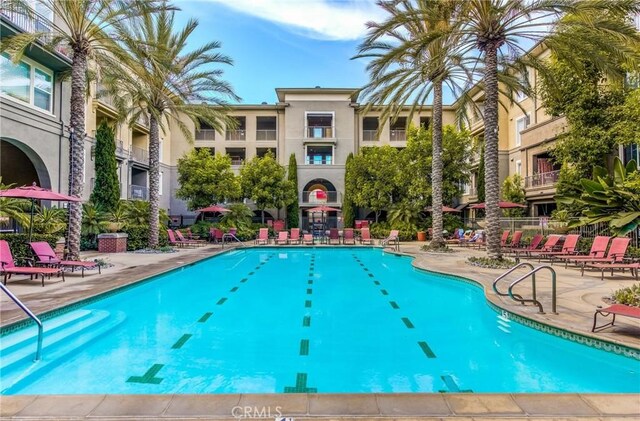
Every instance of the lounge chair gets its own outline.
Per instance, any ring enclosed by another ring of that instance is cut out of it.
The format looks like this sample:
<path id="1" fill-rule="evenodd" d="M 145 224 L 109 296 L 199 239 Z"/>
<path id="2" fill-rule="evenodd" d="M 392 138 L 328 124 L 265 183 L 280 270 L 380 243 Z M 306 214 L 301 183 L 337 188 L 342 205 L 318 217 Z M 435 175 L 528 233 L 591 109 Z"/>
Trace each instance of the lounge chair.
<path id="1" fill-rule="evenodd" d="M 354 230 L 351 228 L 345 228 L 343 231 L 343 244 L 349 244 L 354 245 L 356 244 L 354 234 Z"/>
<path id="2" fill-rule="evenodd" d="M 273 228 L 276 233 L 280 233 L 279 232 L 284 230 L 285 228 L 285 224 L 283 220 L 275 220 L 273 223 Z"/>
<path id="3" fill-rule="evenodd" d="M 16 266 L 8 243 L 6 240 L 0 240 L 0 273 L 4 274 L 4 278 L 3 282 L 5 286 L 9 277 L 14 274 L 17 275 L 29 275 L 33 280 L 33 276 L 40 276 L 42 281 L 42 286 L 44 287 L 45 274 L 49 278 L 53 275 L 61 275 L 63 283 L 65 281 L 64 272 L 61 267 L 40 267 L 20 266 Z"/>
<path id="4" fill-rule="evenodd" d="M 506 253 L 511 254 L 515 254 L 516 261 L 520 261 L 519 260 L 520 255 L 525 255 L 531 252 L 536 251 L 541 242 L 542 242 L 543 236 L 542 234 L 535 234 L 530 243 L 528 247 L 511 248 L 506 250 Z"/>
<path id="5" fill-rule="evenodd" d="M 361 223 L 361 229 L 368 228 L 369 228 L 369 220 L 362 220 Z"/>
<path id="6" fill-rule="evenodd" d="M 292 228 L 291 227 L 290 232 L 289 244 L 300 244 L 300 229 L 298 228 Z"/>
<path id="7" fill-rule="evenodd" d="M 275 241 L 276 243 L 277 244 L 282 245 L 286 245 L 288 242 L 288 232 L 286 231 L 280 231 L 279 233 L 278 231 L 278 236 Z"/>
<path id="8" fill-rule="evenodd" d="M 210 241 L 214 242 L 215 243 L 222 243 L 224 233 L 223 232 L 223 231 L 217 228 L 211 227 L 210 230 Z"/>
<path id="9" fill-rule="evenodd" d="M 200 246 L 204 245 L 204 241 L 202 240 L 193 240 L 185 238 L 183 234 L 178 230 L 175 230 L 175 236 L 176 234 L 178 240 L 186 245 Z"/>
<path id="10" fill-rule="evenodd" d="M 457 228 L 454 230 L 453 237 L 451 238 L 446 240 L 447 245 L 448 244 L 460 244 L 462 239 L 464 238 L 464 230 L 461 228 Z"/>
<path id="11" fill-rule="evenodd" d="M 306 245 L 313 245 L 314 243 L 314 238 L 312 234 L 304 234 L 303 237 L 303 243 Z"/>
<path id="12" fill-rule="evenodd" d="M 200 238 L 200 236 L 198 235 L 194 235 L 191 230 L 192 229 L 188 228 L 184 231 L 186 231 L 186 238 L 190 240 L 199 240 Z"/>
<path id="13" fill-rule="evenodd" d="M 613 326 L 615 321 L 616 315 L 618 315 L 640 319 L 640 308 L 626 305 L 622 304 L 614 304 L 609 307 L 602 309 L 597 309 L 594 314 L 594 320 L 592 330 L 592 332 L 602 329 L 609 326 Z M 613 317 L 611 322 L 600 326 L 596 326 L 597 318 L 598 315 L 605 317 L 612 315 Z"/>
<path id="14" fill-rule="evenodd" d="M 585 263 L 584 266 L 601 270 L 601 279 L 604 280 L 604 270 L 611 270 L 611 276 L 613 276 L 614 270 L 623 270 L 629 269 L 632 276 L 634 276 L 636 281 L 640 280 L 639 279 L 638 273 L 640 269 L 640 263 L 636 262 L 632 263 L 624 263 L 608 262 L 610 263 L 600 262 L 601 263 L 595 262 L 597 263 Z"/>
<path id="15" fill-rule="evenodd" d="M 373 243 L 373 239 L 371 238 L 369 228 L 362 228 L 360 232 L 360 243 L 363 244 L 367 244 L 372 245 Z"/>
<path id="16" fill-rule="evenodd" d="M 268 244 L 268 239 L 269 229 L 267 228 L 260 228 L 259 231 L 258 236 L 255 240 L 255 244 L 264 244 L 264 245 Z"/>
<path id="17" fill-rule="evenodd" d="M 617 237 L 612 240 L 612 242 L 606 257 L 600 258 L 581 259 L 575 260 L 576 264 L 581 264 L 581 274 L 584 275 L 585 267 L 599 267 L 592 264 L 596 263 L 625 264 L 623 255 L 625 255 L 631 239 L 627 237 Z"/>
<path id="18" fill-rule="evenodd" d="M 543 245 L 541 249 L 534 250 L 530 251 L 526 254 L 526 257 L 533 257 L 541 254 L 543 255 L 554 251 L 557 247 L 558 243 L 562 237 L 561 235 L 553 234 L 548 237 L 546 241 Z"/>
<path id="19" fill-rule="evenodd" d="M 232 228 L 229 228 L 228 232 L 223 234 L 222 239 L 223 244 L 225 243 L 224 242 L 228 240 L 229 241 L 234 240 L 237 242 L 242 243 L 240 239 L 236 236 L 237 230 L 238 229 L 234 227 L 230 227 Z"/>
<path id="20" fill-rule="evenodd" d="M 565 260 L 565 269 L 570 261 L 577 261 L 583 259 L 601 258 L 605 256 L 611 237 L 607 236 L 596 236 L 593 241 L 590 251 L 587 255 L 561 256 L 556 256 L 555 259 L 561 260 Z"/>
<path id="21" fill-rule="evenodd" d="M 578 234 L 571 234 L 566 236 L 564 242 L 560 251 L 550 251 L 538 254 L 539 261 L 544 257 L 552 260 L 552 264 L 554 256 L 571 256 L 577 254 L 577 245 L 580 235 Z"/>
<path id="22" fill-rule="evenodd" d="M 504 247 L 508 249 L 518 248 L 519 247 L 523 232 L 521 231 L 515 231 L 512 236 L 511 240 L 512 241 L 504 246 Z"/>
<path id="23" fill-rule="evenodd" d="M 510 233 L 510 231 L 508 230 L 504 230 L 501 239 L 501 247 L 506 247 L 508 238 Z"/>
<path id="24" fill-rule="evenodd" d="M 328 243 L 328 244 L 332 244 L 332 242 L 336 241 L 336 244 L 340 244 L 340 240 L 339 231 L 337 228 L 330 228 L 329 232 Z"/>
<path id="25" fill-rule="evenodd" d="M 60 260 L 56 255 L 48 242 L 31 242 L 30 245 L 33 252 L 37 259 L 36 265 L 43 265 L 55 267 L 69 267 L 73 271 L 77 268 L 81 269 L 81 274 L 83 278 L 85 269 L 98 269 L 99 274 L 101 274 L 101 269 L 97 262 L 66 260 Z"/>
<path id="26" fill-rule="evenodd" d="M 192 244 L 185 243 L 184 241 L 178 240 L 176 239 L 176 235 L 172 229 L 167 229 L 167 231 L 169 242 L 170 245 L 180 247 L 184 247 Z"/>
<path id="27" fill-rule="evenodd" d="M 381 241 L 381 245 L 385 246 L 393 242 L 399 242 L 399 230 L 391 230 L 389 236 Z"/>

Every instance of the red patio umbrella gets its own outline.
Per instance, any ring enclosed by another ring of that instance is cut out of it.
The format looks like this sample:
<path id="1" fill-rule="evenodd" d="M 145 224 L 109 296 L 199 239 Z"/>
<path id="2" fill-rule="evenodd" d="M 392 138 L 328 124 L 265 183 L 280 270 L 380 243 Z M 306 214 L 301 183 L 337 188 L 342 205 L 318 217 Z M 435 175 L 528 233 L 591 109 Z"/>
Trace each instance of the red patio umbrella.
<path id="1" fill-rule="evenodd" d="M 196 212 L 216 212 L 221 213 L 228 212 L 231 210 L 220 206 L 214 205 L 212 206 L 211 206 L 196 210 Z"/>
<path id="2" fill-rule="evenodd" d="M 322 212 L 341 211 L 341 209 L 331 207 L 323 205 L 321 206 L 320 206 L 308 209 L 308 212 Z"/>
<path id="3" fill-rule="evenodd" d="M 34 183 L 30 186 L 25 186 L 3 190 L 0 190 L 0 197 L 31 199 L 31 210 L 29 232 L 29 241 L 31 241 L 35 201 L 38 200 L 77 202 L 83 201 L 80 198 L 57 193 L 45 188 L 39 187 Z"/>
<path id="4" fill-rule="evenodd" d="M 528 206 L 520 204 L 511 202 L 504 201 L 502 201 L 498 203 L 500 209 L 515 208 L 525 208 Z M 473 205 L 469 208 L 474 209 L 484 209 L 485 207 L 485 203 L 479 203 L 474 205 Z"/>
<path id="5" fill-rule="evenodd" d="M 460 210 L 456 209 L 446 206 L 442 206 L 442 211 L 445 212 L 461 212 Z M 430 206 L 428 207 L 427 207 L 424 209 L 428 212 L 432 212 L 432 207 Z"/>

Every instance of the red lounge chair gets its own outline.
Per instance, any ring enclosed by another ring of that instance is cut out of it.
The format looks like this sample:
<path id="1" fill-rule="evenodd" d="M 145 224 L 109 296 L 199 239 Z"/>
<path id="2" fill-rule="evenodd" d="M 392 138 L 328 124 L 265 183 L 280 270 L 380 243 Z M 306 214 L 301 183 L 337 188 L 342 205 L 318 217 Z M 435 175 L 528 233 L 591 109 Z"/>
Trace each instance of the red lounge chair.
<path id="1" fill-rule="evenodd" d="M 279 233 L 278 231 L 278 236 L 275 241 L 276 241 L 276 244 L 285 244 L 285 246 L 288 242 L 288 232 L 286 231 L 280 231 Z"/>
<path id="2" fill-rule="evenodd" d="M 509 230 L 504 230 L 501 239 L 501 247 L 505 247 L 507 243 L 507 242 L 510 232 Z"/>
<path id="3" fill-rule="evenodd" d="M 588 263 L 594 263 L 598 262 L 607 263 L 624 263 L 624 254 L 625 256 L 631 238 L 625 237 L 617 237 L 612 240 L 606 257 L 593 257 L 577 256 L 573 259 L 570 260 L 578 264 L 582 264 L 584 272 L 584 265 Z"/>
<path id="4" fill-rule="evenodd" d="M 175 234 L 177 237 L 178 241 L 186 245 L 200 246 L 205 244 L 203 241 L 186 239 L 182 233 L 178 230 L 175 230 Z"/>
<path id="5" fill-rule="evenodd" d="M 313 245 L 314 243 L 314 239 L 312 234 L 304 234 L 303 239 L 303 243 L 306 245 Z"/>
<path id="6" fill-rule="evenodd" d="M 590 251 L 588 255 L 562 256 L 556 256 L 557 259 L 565 261 L 565 269 L 570 261 L 577 261 L 583 259 L 587 259 L 600 258 L 604 257 L 608 247 L 611 237 L 607 236 L 596 236 L 592 244 Z"/>
<path id="7" fill-rule="evenodd" d="M 40 276 L 42 280 L 42 285 L 44 288 L 44 280 L 46 274 L 49 278 L 53 275 L 61 275 L 63 283 L 65 281 L 64 272 L 60 267 L 53 268 L 49 267 L 38 267 L 16 266 L 8 243 L 6 240 L 0 240 L 0 273 L 4 273 L 4 285 L 7 285 L 7 280 L 12 274 L 21 275 L 29 275 L 33 280 L 33 276 Z"/>
<path id="8" fill-rule="evenodd" d="M 531 241 L 530 245 L 526 247 L 518 248 L 512 248 L 507 250 L 507 253 L 512 253 L 516 254 L 516 258 L 519 254 L 527 254 L 528 252 L 535 251 L 538 247 L 542 241 L 544 235 L 540 234 L 535 234 Z"/>
<path id="9" fill-rule="evenodd" d="M 274 231 L 277 233 L 284 230 L 285 228 L 285 224 L 283 220 L 275 220 L 273 224 Z"/>
<path id="10" fill-rule="evenodd" d="M 298 228 L 291 228 L 290 230 L 290 234 L 289 243 L 292 244 L 300 244 L 300 229 Z"/>
<path id="11" fill-rule="evenodd" d="M 355 245 L 355 241 L 354 232 L 352 228 L 345 228 L 343 231 L 343 244 L 350 244 Z"/>
<path id="12" fill-rule="evenodd" d="M 169 240 L 169 244 L 173 246 L 182 247 L 187 246 L 185 245 L 188 245 L 181 241 L 177 240 L 173 230 L 167 228 L 167 232 Z"/>
<path id="13" fill-rule="evenodd" d="M 189 227 L 188 229 L 187 227 L 186 232 L 186 238 L 190 240 L 198 240 L 201 238 L 197 235 L 194 235 Z"/>
<path id="14" fill-rule="evenodd" d="M 610 263 L 586 263 L 585 266 L 591 268 L 601 269 L 601 279 L 604 280 L 604 270 L 611 270 L 611 276 L 613 276 L 614 270 L 621 270 L 623 271 L 627 269 L 631 270 L 631 275 L 634 276 L 636 281 L 639 281 L 638 272 L 640 268 L 640 263 L 617 263 L 614 262 Z"/>
<path id="15" fill-rule="evenodd" d="M 371 238 L 369 228 L 362 228 L 360 234 L 360 243 L 363 244 L 368 244 L 372 245 L 373 243 L 373 239 Z"/>
<path id="16" fill-rule="evenodd" d="M 460 244 L 461 242 L 464 238 L 464 230 L 461 228 L 456 228 L 453 233 L 453 237 L 447 240 L 446 239 L 446 243 L 451 244 Z"/>
<path id="17" fill-rule="evenodd" d="M 369 228 L 369 221 L 367 220 L 362 220 L 361 223 L 361 229 L 368 228 Z"/>
<path id="18" fill-rule="evenodd" d="M 554 234 L 549 236 L 544 244 L 541 249 L 529 251 L 526 256 L 532 257 L 535 255 L 543 254 L 542 255 L 553 252 L 562 236 L 560 235 Z"/>
<path id="19" fill-rule="evenodd" d="M 340 244 L 340 241 L 339 232 L 337 228 L 331 228 L 329 231 L 328 243 L 332 245 L 332 241 L 334 241 L 337 243 L 335 244 Z"/>
<path id="20" fill-rule="evenodd" d="M 382 246 L 387 245 L 392 242 L 396 242 L 399 241 L 399 230 L 391 230 L 389 236 L 381 241 Z"/>
<path id="21" fill-rule="evenodd" d="M 211 228 L 210 231 L 212 235 L 212 241 L 215 243 L 222 243 L 223 241 L 224 232 L 220 229 L 216 228 Z"/>
<path id="22" fill-rule="evenodd" d="M 81 269 L 82 278 L 84 274 L 85 269 L 93 269 L 97 268 L 101 275 L 101 269 L 97 262 L 84 261 L 62 260 L 58 259 L 54 251 L 47 242 L 33 242 L 29 244 L 34 254 L 38 260 L 36 264 L 59 267 L 69 267 L 73 271 L 77 268 Z"/>
<path id="23" fill-rule="evenodd" d="M 521 231 L 515 231 L 511 239 L 511 242 L 505 246 L 509 249 L 517 248 L 519 247 L 523 232 Z"/>
<path id="24" fill-rule="evenodd" d="M 255 241 L 255 244 L 264 244 L 264 245 L 268 244 L 268 239 L 269 229 L 267 228 L 261 228 L 260 227 L 258 236 Z"/>
<path id="25" fill-rule="evenodd" d="M 640 308 L 636 307 L 633 307 L 621 304 L 616 304 L 603 309 L 597 309 L 594 314 L 594 321 L 592 329 L 592 332 L 602 329 L 609 326 L 613 326 L 615 322 L 616 315 L 618 315 L 640 319 Z M 609 315 L 613 315 L 612 321 L 609 323 L 600 326 L 596 326 L 597 321 L 597 317 L 600 313 L 603 317 L 608 317 Z"/>
<path id="26" fill-rule="evenodd" d="M 581 235 L 577 234 L 566 235 L 561 251 L 550 251 L 543 254 L 541 252 L 539 255 L 539 261 L 544 257 L 549 258 L 553 261 L 554 256 L 571 256 L 577 254 L 577 244 L 580 236 Z"/>

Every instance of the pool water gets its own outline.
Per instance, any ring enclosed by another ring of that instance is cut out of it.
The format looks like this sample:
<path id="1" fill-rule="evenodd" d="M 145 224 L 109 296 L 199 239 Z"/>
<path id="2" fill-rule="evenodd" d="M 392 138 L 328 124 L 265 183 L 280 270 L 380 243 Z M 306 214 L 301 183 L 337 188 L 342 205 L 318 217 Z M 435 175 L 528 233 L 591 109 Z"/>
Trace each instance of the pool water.
<path id="1" fill-rule="evenodd" d="M 233 251 L 170 273 L 46 321 L 43 361 L 32 363 L 35 327 L 2 337 L 2 394 L 86 394 L 371 392 L 640 392 L 640 362 L 548 335 L 508 320 L 488 307 L 482 290 L 470 284 L 413 269 L 410 259 L 374 249 L 338 248 L 258 248 Z"/>

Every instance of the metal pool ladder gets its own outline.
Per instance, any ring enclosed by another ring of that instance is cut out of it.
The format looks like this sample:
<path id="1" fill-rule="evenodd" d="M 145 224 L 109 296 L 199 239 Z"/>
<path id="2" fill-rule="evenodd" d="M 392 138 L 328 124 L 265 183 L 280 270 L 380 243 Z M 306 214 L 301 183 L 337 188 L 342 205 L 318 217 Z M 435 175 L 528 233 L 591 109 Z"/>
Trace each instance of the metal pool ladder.
<path id="1" fill-rule="evenodd" d="M 527 262 L 523 262 L 516 265 L 495 279 L 492 286 L 495 293 L 500 296 L 508 296 L 512 299 L 519 302 L 524 305 L 526 303 L 532 303 L 538 306 L 540 314 L 544 313 L 542 304 L 537 300 L 536 273 L 542 270 L 546 270 L 550 271 L 552 285 L 551 310 L 553 314 L 557 314 L 556 303 L 557 299 L 556 276 L 555 270 L 550 265 L 544 265 L 536 267 Z M 522 267 L 528 267 L 530 270 L 525 274 L 511 283 L 506 292 L 500 292 L 497 286 L 499 281 L 517 269 Z M 522 281 L 531 277 L 532 287 L 532 298 L 525 298 L 520 295 L 513 292 L 513 288 Z"/>
<path id="2" fill-rule="evenodd" d="M 33 312 L 28 309 L 6 286 L 0 283 L 0 289 L 6 293 L 29 317 L 34 320 L 38 327 L 37 349 L 35 357 L 35 361 L 40 360 L 41 356 L 42 345 L 43 339 L 43 325 L 39 318 L 33 314 Z"/>

